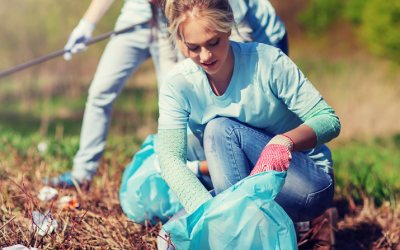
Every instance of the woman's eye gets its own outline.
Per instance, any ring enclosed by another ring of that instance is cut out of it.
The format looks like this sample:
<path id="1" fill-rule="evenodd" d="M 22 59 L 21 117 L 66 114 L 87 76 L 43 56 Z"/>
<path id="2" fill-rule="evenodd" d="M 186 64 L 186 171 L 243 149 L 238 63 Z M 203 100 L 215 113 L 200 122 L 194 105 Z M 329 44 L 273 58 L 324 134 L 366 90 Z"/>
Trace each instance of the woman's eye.
<path id="1" fill-rule="evenodd" d="M 218 44 L 220 40 L 219 39 L 214 43 L 209 45 L 211 46 L 215 46 L 218 45 Z"/>
<path id="2" fill-rule="evenodd" d="M 200 46 L 197 46 L 193 48 L 189 47 L 187 47 L 189 50 L 194 51 Z"/>

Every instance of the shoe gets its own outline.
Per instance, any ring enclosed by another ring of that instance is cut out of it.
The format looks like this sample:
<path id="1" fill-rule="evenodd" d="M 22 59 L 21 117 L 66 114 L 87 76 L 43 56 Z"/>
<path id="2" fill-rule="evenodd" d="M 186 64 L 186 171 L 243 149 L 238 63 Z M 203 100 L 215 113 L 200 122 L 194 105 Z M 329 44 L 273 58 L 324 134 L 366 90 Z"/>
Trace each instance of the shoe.
<path id="1" fill-rule="evenodd" d="M 71 173 L 64 173 L 66 174 L 62 174 L 57 177 L 49 178 L 43 178 L 42 181 L 43 183 L 52 187 L 59 187 L 68 189 L 69 188 L 74 188 L 76 187 L 74 183 L 74 180 L 78 185 L 80 187 L 84 186 L 83 185 L 83 183 L 77 180 L 73 177 L 72 177 Z"/>
<path id="2" fill-rule="evenodd" d="M 311 227 L 310 238 L 309 242 L 312 248 L 310 249 L 327 250 L 335 250 L 335 231 L 337 231 L 338 217 L 338 211 L 336 207 L 332 207 L 327 210 L 319 217 L 311 221 L 310 225 Z"/>

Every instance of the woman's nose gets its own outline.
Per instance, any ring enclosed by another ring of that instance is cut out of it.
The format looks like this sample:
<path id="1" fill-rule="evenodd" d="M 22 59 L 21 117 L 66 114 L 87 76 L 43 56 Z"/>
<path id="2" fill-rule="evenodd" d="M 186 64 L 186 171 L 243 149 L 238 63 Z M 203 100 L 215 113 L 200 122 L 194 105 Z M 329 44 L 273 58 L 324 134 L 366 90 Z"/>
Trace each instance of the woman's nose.
<path id="1" fill-rule="evenodd" d="M 203 48 L 200 55 L 201 62 L 207 62 L 211 59 L 212 55 L 212 53 L 208 50 L 204 48 Z"/>

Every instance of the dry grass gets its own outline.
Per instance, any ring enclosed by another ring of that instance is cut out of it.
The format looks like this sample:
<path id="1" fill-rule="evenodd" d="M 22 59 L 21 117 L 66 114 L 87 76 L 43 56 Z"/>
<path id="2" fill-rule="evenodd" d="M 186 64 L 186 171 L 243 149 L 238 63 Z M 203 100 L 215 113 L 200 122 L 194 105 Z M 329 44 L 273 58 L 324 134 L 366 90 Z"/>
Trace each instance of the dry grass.
<path id="1" fill-rule="evenodd" d="M 122 211 L 118 195 L 121 176 L 125 166 L 120 166 L 113 162 L 102 162 L 99 173 L 101 177 L 88 188 L 64 190 L 59 189 L 58 198 L 67 195 L 76 197 L 81 206 L 77 209 L 72 208 L 66 209 L 58 208 L 57 201 L 49 202 L 42 202 L 37 198 L 38 192 L 44 185 L 40 182 L 42 174 L 47 167 L 47 163 L 30 158 L 24 159 L 15 154 L 6 156 L 0 153 L 1 179 L 0 188 L 1 192 L 0 203 L 0 247 L 21 244 L 42 249 L 156 249 L 156 236 L 162 224 L 152 225 L 147 221 L 144 226 L 130 221 Z M 32 224 L 32 212 L 37 210 L 43 213 L 49 209 L 58 223 L 58 227 L 54 233 L 43 236 L 36 235 L 29 230 Z M 107 168 L 116 168 L 116 174 L 112 176 L 108 175 Z"/>
<path id="2" fill-rule="evenodd" d="M 133 223 L 123 213 L 120 206 L 118 194 L 121 176 L 125 165 L 120 165 L 113 161 L 102 161 L 97 179 L 88 188 L 63 190 L 59 189 L 59 197 L 66 195 L 75 196 L 80 204 L 79 209 L 61 209 L 57 207 L 57 201 L 51 202 L 43 202 L 37 199 L 38 192 L 44 185 L 39 181 L 47 168 L 47 164 L 38 157 L 29 156 L 21 157 L 9 145 L 11 154 L 0 153 L 0 164 L 1 168 L 0 187 L 1 192 L 0 203 L 0 247 L 18 244 L 46 249 L 156 249 L 156 237 L 162 223 L 152 225 L 148 222 L 144 225 Z M 400 250 L 400 205 L 394 201 L 384 202 L 382 207 L 375 208 L 373 200 L 364 197 L 364 204 L 356 206 L 350 196 L 346 201 L 337 201 L 336 204 L 340 212 L 341 217 L 337 234 L 337 249 L 387 249 Z M 28 231 L 32 223 L 31 213 L 37 209 L 43 213 L 49 208 L 60 226 L 53 232 L 42 237 Z M 115 169 L 114 174 L 109 174 L 109 168 Z"/>
<path id="3" fill-rule="evenodd" d="M 336 235 L 338 249 L 343 250 L 367 249 L 380 250 L 400 250 L 400 202 L 395 203 L 394 201 L 384 203 L 380 208 L 376 208 L 374 205 L 373 199 L 364 198 L 364 204 L 357 206 L 354 203 L 351 197 L 348 197 L 348 208 L 347 213 L 341 215 L 343 216 L 338 225 L 338 231 Z"/>

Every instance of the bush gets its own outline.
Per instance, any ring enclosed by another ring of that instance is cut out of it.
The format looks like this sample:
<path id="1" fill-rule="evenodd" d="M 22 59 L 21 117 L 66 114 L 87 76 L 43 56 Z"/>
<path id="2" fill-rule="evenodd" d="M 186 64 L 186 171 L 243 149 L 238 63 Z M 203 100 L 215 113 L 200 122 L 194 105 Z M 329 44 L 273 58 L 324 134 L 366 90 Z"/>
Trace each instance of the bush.
<path id="1" fill-rule="evenodd" d="M 317 35 L 327 30 L 330 26 L 337 18 L 341 16 L 341 10 L 343 7 L 343 2 L 336 0 L 311 0 L 308 8 L 299 17 L 300 22 L 308 28 L 311 34 Z"/>
<path id="2" fill-rule="evenodd" d="M 344 7 L 343 11 L 344 17 L 345 17 L 354 24 L 358 25 L 361 24 L 362 20 L 362 15 L 366 5 L 369 1 L 370 0 L 349 0 L 351 1 L 347 1 L 346 5 Z"/>
<path id="3" fill-rule="evenodd" d="M 362 14 L 362 21 L 359 32 L 360 36 L 369 48 L 372 53 L 389 58 L 397 62 L 400 62 L 400 1 L 396 0 L 389 0 L 385 1 L 375 0 L 368 0 Z"/>
<path id="4" fill-rule="evenodd" d="M 366 44 L 368 48 L 373 54 L 385 57 L 400 63 L 400 0 L 388 0 L 386 1 L 376 0 L 311 0 L 309 6 L 299 17 L 300 22 L 305 25 L 312 35 L 320 35 L 327 31 L 334 22 L 343 17 L 355 25 L 358 30 L 358 36 Z"/>

